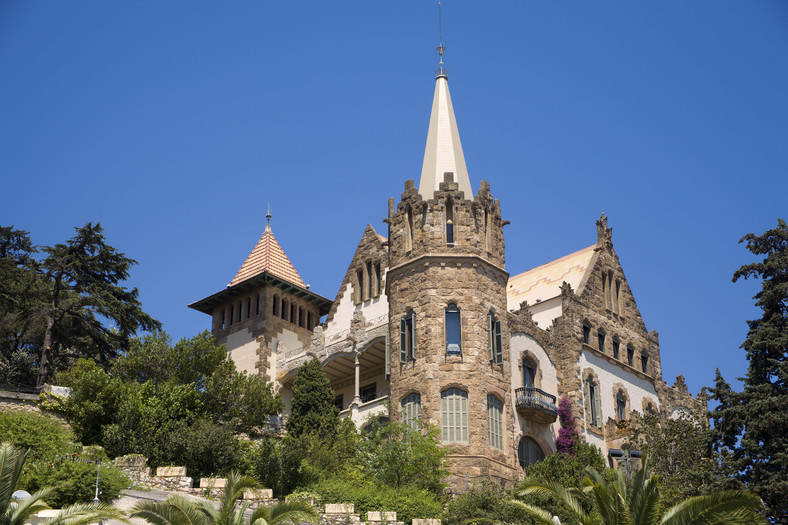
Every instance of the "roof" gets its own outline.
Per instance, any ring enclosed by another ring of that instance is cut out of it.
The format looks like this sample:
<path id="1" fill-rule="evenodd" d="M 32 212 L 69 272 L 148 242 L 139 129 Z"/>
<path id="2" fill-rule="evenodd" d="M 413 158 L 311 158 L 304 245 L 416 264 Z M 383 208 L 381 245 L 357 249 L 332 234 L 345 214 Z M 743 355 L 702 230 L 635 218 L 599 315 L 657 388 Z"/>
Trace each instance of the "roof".
<path id="1" fill-rule="evenodd" d="M 259 241 L 244 262 L 229 285 L 231 287 L 261 273 L 266 272 L 298 286 L 302 288 L 306 288 L 305 284 L 289 259 L 277 241 L 268 224 Z"/>
<path id="2" fill-rule="evenodd" d="M 444 173 L 449 172 L 454 173 L 454 181 L 458 183 L 460 191 L 465 192 L 465 198 L 472 199 L 473 195 L 461 144 L 448 87 L 447 76 L 438 74 L 436 82 L 427 139 L 419 187 L 419 192 L 425 200 L 432 199 L 435 191 L 439 190 L 439 184 L 444 181 Z"/>
<path id="3" fill-rule="evenodd" d="M 560 287 L 564 281 L 571 285 L 573 290 L 577 291 L 590 265 L 597 245 L 593 245 L 509 278 L 507 289 L 507 303 L 509 309 L 518 308 L 523 301 L 527 301 L 531 305 L 551 299 L 560 295 Z"/>

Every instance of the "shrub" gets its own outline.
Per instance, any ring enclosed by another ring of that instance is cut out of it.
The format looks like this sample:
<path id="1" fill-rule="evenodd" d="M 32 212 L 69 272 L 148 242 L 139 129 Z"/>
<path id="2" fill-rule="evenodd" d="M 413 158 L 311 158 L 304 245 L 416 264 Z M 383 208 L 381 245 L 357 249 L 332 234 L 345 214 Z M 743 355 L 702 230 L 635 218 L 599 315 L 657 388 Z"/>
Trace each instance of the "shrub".
<path id="1" fill-rule="evenodd" d="M 80 457 L 75 454 L 61 457 L 50 460 L 41 460 L 28 463 L 23 479 L 23 486 L 31 493 L 48 486 L 54 489 L 46 498 L 46 502 L 54 508 L 59 508 L 76 503 L 91 503 L 95 496 L 95 488 L 97 473 L 97 464 L 80 461 Z M 108 463 L 102 463 L 99 480 L 99 500 L 108 503 L 117 498 L 121 490 L 131 487 L 131 480 L 118 469 Z"/>
<path id="2" fill-rule="evenodd" d="M 51 458 L 59 454 L 69 454 L 77 451 L 79 447 L 73 443 L 74 436 L 63 424 L 49 417 L 39 414 L 23 412 L 0 412 L 0 442 L 9 442 L 23 450 L 30 449 L 30 460 L 45 458 Z"/>
<path id="3" fill-rule="evenodd" d="M 481 522 L 492 523 L 532 523 L 531 519 L 522 511 L 512 505 L 507 504 L 506 500 L 511 499 L 511 494 L 505 491 L 498 485 L 489 481 L 473 484 L 466 494 L 460 495 L 448 504 L 446 511 L 446 525 L 462 525 L 468 523 Z"/>

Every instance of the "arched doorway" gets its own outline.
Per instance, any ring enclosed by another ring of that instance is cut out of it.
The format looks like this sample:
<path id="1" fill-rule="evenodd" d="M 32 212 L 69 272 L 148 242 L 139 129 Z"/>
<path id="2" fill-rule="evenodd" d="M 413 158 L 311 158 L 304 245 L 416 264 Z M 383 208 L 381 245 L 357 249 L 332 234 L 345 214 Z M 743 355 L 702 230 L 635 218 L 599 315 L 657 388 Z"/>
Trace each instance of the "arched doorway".
<path id="1" fill-rule="evenodd" d="M 520 466 L 524 469 L 528 466 L 543 460 L 545 456 L 540 446 L 533 438 L 524 435 L 521 439 L 518 445 L 518 459 Z"/>

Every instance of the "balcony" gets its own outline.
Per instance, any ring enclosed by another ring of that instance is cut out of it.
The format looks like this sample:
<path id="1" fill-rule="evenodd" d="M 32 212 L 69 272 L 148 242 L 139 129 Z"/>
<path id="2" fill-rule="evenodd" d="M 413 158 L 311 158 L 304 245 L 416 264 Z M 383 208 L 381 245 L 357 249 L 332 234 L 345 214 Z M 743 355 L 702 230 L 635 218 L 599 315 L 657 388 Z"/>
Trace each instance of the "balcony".
<path id="1" fill-rule="evenodd" d="M 558 409 L 556 403 L 556 396 L 547 393 L 537 388 L 526 388 L 524 387 L 515 389 L 515 402 L 516 408 L 519 414 L 526 419 L 535 421 L 545 424 L 556 422 Z"/>

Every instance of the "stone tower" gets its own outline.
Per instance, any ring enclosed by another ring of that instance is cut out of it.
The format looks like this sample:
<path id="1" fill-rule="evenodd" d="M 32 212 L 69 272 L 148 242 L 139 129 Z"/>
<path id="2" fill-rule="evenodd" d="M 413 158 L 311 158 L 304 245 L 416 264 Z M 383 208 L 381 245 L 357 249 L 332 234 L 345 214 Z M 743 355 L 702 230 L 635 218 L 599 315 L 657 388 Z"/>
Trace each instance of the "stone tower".
<path id="1" fill-rule="evenodd" d="M 408 421 L 416 418 L 440 426 L 442 443 L 451 448 L 450 465 L 455 476 L 496 475 L 512 480 L 515 463 L 511 435 L 505 422 L 512 419 L 509 354 L 506 321 L 506 285 L 509 277 L 504 267 L 503 224 L 499 202 L 493 198 L 484 180 L 475 198 L 466 191 L 471 189 L 449 95 L 445 70 L 438 71 L 423 170 L 418 190 L 411 179 L 407 181 L 399 203 L 389 200 L 389 265 L 385 290 L 389 302 L 390 357 L 390 400 L 392 418 Z"/>

